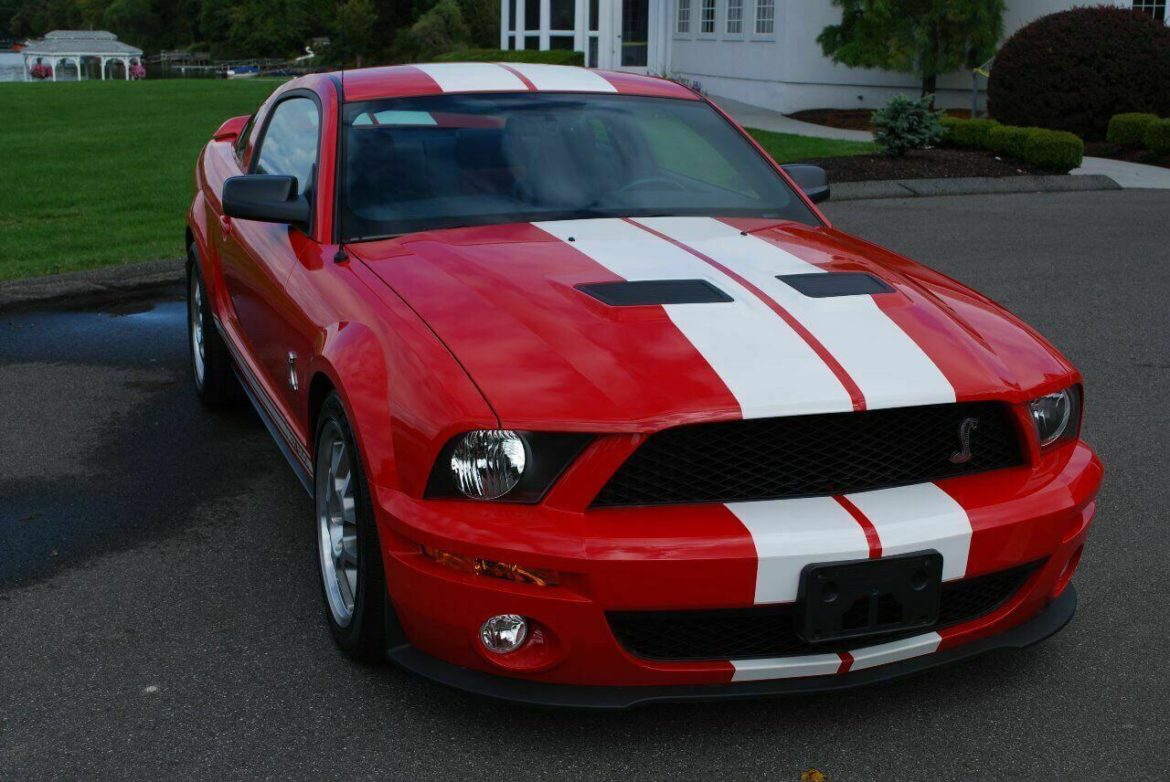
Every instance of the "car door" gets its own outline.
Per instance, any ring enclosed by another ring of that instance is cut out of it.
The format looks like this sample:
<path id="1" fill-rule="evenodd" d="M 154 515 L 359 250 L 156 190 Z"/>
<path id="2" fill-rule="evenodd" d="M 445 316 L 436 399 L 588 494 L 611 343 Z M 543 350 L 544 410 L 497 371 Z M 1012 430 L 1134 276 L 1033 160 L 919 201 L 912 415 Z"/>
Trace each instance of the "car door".
<path id="1" fill-rule="evenodd" d="M 300 256 L 313 251 L 314 239 L 306 233 L 311 227 L 262 222 L 225 217 L 220 224 L 223 237 L 222 261 L 225 284 L 234 315 L 236 331 L 268 394 L 283 404 L 285 416 L 290 411 L 288 394 L 290 343 L 293 338 L 292 322 L 300 320 L 285 285 Z M 249 173 L 296 176 L 299 189 L 313 205 L 321 126 L 320 108 L 315 98 L 303 93 L 292 93 L 275 104 L 269 113 L 250 160 Z"/>

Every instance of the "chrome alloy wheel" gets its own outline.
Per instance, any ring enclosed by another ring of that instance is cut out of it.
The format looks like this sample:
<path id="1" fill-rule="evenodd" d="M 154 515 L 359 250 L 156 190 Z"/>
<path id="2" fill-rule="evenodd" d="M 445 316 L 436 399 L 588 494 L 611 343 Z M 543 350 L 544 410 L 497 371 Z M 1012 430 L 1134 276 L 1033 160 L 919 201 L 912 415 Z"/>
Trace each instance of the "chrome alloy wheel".
<path id="1" fill-rule="evenodd" d="M 318 523 L 319 560 L 325 593 L 333 619 L 339 627 L 347 627 L 352 620 L 358 587 L 357 522 L 355 493 L 356 489 L 352 458 L 342 433 L 335 421 L 329 421 L 323 429 L 318 445 L 315 470 L 315 500 Z"/>
<path id="2" fill-rule="evenodd" d="M 204 383 L 205 375 L 205 356 L 203 310 L 202 301 L 203 296 L 202 285 L 196 270 L 192 267 L 188 301 L 190 333 L 192 353 L 192 363 L 196 381 L 200 387 Z"/>

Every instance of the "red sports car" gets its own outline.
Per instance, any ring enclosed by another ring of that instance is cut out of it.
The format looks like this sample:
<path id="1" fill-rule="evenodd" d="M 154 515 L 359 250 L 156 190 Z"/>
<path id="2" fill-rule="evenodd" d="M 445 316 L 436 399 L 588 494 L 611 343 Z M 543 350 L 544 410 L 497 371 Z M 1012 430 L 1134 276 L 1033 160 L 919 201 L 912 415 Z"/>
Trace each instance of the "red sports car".
<path id="1" fill-rule="evenodd" d="M 1053 346 L 995 303 L 937 272 L 836 230 L 813 204 L 829 194 L 820 169 L 778 166 L 716 106 L 682 86 L 655 78 L 534 64 L 439 64 L 380 68 L 307 76 L 282 85 L 252 116 L 227 120 L 200 155 L 188 223 L 190 340 L 195 386 L 208 404 L 248 395 L 314 502 L 325 615 L 338 646 L 355 658 L 388 658 L 423 675 L 466 689 L 521 701 L 598 707 L 834 689 L 900 676 L 996 648 L 1029 646 L 1060 629 L 1075 612 L 1074 573 L 1093 514 L 1103 467 L 1080 435 L 1082 376 Z"/>

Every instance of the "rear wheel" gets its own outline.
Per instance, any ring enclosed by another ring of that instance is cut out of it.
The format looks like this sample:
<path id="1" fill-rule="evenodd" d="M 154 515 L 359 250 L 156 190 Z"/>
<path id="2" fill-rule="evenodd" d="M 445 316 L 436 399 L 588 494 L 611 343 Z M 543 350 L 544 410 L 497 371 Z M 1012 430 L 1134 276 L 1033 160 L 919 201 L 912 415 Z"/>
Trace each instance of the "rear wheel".
<path id="1" fill-rule="evenodd" d="M 197 394 L 204 403 L 213 406 L 238 403 L 242 396 L 238 381 L 234 373 L 230 354 L 213 321 L 208 294 L 193 244 L 189 249 L 189 257 L 187 281 L 188 287 L 188 340 L 193 379 Z"/>
<path id="2" fill-rule="evenodd" d="M 382 660 L 388 641 L 399 633 L 395 616 L 389 603 L 376 525 L 361 459 L 339 396 L 332 391 L 325 401 L 318 417 L 314 473 L 314 498 L 317 534 L 317 556 L 327 620 L 335 642 L 351 658 L 367 661 Z"/>

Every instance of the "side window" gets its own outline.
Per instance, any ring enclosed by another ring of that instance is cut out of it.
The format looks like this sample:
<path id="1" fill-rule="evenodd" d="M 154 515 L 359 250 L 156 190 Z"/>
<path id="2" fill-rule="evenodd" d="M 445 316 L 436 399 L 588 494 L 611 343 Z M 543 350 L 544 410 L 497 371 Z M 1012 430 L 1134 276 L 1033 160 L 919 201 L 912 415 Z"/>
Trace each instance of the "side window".
<path id="1" fill-rule="evenodd" d="M 245 156 L 256 115 L 251 116 L 236 140 L 234 149 L 237 160 L 242 166 L 245 160 Z"/>
<path id="2" fill-rule="evenodd" d="M 307 98 L 290 98 L 278 104 L 260 142 L 259 156 L 254 173 L 278 175 L 290 175 L 296 177 L 299 191 L 308 194 L 312 191 L 314 169 L 317 162 L 319 127 L 319 114 L 315 102 Z"/>

